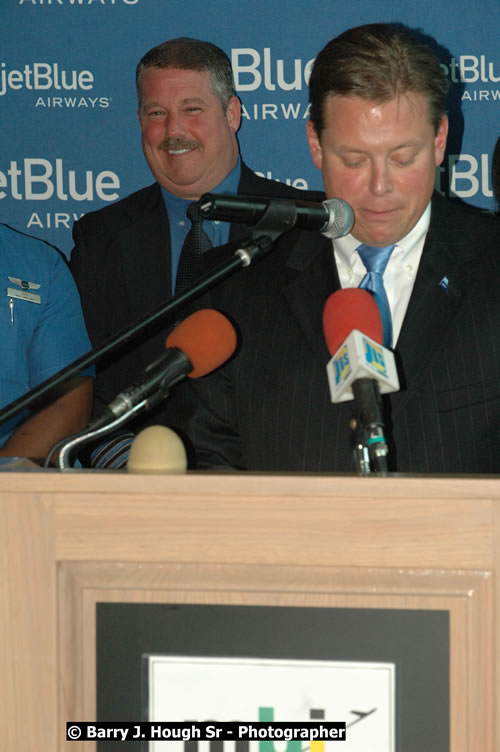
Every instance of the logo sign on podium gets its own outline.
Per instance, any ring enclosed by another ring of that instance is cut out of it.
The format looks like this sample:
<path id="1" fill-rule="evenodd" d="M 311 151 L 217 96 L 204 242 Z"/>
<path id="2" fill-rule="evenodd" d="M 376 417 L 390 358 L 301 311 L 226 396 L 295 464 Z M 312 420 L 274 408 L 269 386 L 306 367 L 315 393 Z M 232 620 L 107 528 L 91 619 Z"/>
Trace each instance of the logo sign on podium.
<path id="1" fill-rule="evenodd" d="M 245 747 L 246 752 L 348 752 L 395 752 L 395 665 L 390 663 L 222 658 L 199 658 L 175 656 L 148 655 L 147 662 L 149 703 L 149 722 L 240 722 L 245 724 L 246 734 L 243 740 L 237 740 L 239 752 Z M 345 740 L 328 741 L 293 738 L 292 728 L 299 722 L 306 724 L 313 722 L 320 727 L 322 722 L 345 722 Z M 194 749 L 193 742 L 197 744 L 197 752 L 211 752 L 211 740 L 169 740 L 169 752 L 187 752 Z M 235 741 L 216 741 L 217 751 L 234 752 Z M 165 749 L 163 741 L 149 741 L 149 751 L 154 752 Z M 272 722 L 280 725 L 279 736 L 273 735 Z M 290 733 L 286 734 L 282 724 L 290 723 Z"/>

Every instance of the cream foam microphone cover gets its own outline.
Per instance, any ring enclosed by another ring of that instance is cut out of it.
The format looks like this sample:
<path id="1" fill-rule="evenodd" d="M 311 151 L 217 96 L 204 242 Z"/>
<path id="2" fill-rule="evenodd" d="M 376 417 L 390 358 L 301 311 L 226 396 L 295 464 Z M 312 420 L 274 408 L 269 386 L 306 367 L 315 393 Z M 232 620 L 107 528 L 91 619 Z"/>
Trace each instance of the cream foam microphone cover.
<path id="1" fill-rule="evenodd" d="M 185 448 L 181 439 L 174 431 L 167 427 L 159 425 L 152 425 L 142 430 L 136 437 L 131 446 L 127 466 L 128 471 L 134 473 L 181 473 L 186 471 L 187 465 L 187 460 Z"/>

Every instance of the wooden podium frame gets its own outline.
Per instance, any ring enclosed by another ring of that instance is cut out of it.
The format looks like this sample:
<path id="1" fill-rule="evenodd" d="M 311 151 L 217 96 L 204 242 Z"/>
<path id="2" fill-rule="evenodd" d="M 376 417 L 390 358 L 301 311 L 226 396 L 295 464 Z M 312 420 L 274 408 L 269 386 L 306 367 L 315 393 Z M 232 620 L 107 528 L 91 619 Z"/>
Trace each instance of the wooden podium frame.
<path id="1" fill-rule="evenodd" d="M 0 476 L 0 615 L 1 735 L 3 748 L 20 752 L 92 751 L 94 743 L 65 742 L 65 721 L 95 720 L 95 603 L 100 602 L 192 603 L 448 610 L 450 620 L 450 752 L 494 752 L 500 746 L 496 692 L 500 677 L 500 657 L 496 650 L 500 610 L 500 479 L 493 477 L 370 477 L 301 475 L 203 474 L 147 476 L 73 470 L 61 473 L 56 471 L 2 472 Z"/>

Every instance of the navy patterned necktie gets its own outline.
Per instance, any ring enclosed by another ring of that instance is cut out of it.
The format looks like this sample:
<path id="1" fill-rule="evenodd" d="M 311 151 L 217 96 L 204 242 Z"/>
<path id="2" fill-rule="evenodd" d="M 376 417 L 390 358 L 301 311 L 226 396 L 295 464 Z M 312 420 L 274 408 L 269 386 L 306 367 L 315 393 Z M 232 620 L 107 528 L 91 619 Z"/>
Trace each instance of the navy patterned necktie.
<path id="1" fill-rule="evenodd" d="M 191 227 L 186 237 L 181 251 L 177 273 L 175 290 L 176 294 L 181 292 L 189 287 L 193 281 L 197 257 L 213 247 L 210 240 L 204 231 L 202 224 L 203 220 L 200 214 L 198 204 L 194 202 L 187 207 L 187 215 L 191 221 Z"/>
<path id="2" fill-rule="evenodd" d="M 357 249 L 360 256 L 367 271 L 359 286 L 361 288 L 366 289 L 372 293 L 378 305 L 380 312 L 383 326 L 384 342 L 385 347 L 392 347 L 392 320 L 390 308 L 386 292 L 383 281 L 383 275 L 391 254 L 395 247 L 394 245 L 379 248 L 362 244 Z"/>

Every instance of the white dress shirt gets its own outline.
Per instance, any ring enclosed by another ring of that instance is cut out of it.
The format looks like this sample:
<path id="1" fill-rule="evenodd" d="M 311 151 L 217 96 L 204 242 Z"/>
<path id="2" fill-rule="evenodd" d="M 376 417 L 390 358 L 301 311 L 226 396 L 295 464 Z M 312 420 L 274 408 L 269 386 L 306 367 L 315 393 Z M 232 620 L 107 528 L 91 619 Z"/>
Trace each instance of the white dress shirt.
<path id="1" fill-rule="evenodd" d="M 391 311 L 393 331 L 393 347 L 396 345 L 401 329 L 413 288 L 430 220 L 431 208 L 430 202 L 419 220 L 412 230 L 398 242 L 391 255 L 383 276 L 385 286 Z M 356 249 L 362 243 L 351 234 L 333 241 L 334 254 L 338 272 L 341 288 L 353 288 L 358 286 L 366 273 L 366 269 Z"/>

